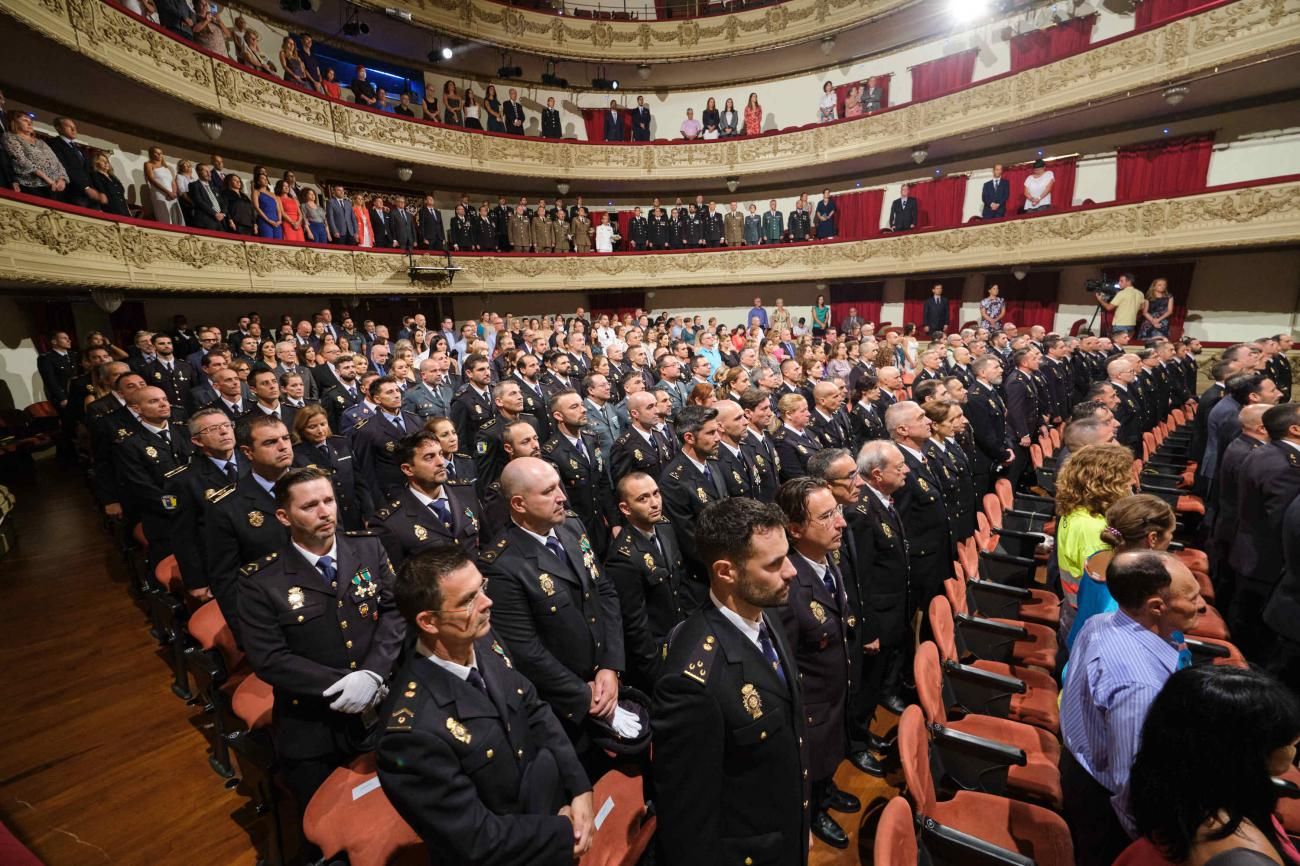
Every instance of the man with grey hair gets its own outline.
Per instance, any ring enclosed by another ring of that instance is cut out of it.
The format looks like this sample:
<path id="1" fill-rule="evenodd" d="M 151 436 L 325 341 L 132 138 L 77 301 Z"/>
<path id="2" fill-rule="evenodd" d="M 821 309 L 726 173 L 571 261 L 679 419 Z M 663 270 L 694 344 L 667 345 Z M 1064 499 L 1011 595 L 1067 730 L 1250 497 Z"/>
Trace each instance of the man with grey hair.
<path id="1" fill-rule="evenodd" d="M 947 510 L 939 480 L 925 458 L 923 450 L 931 434 L 931 422 L 919 405 L 911 401 L 902 401 L 891 407 L 885 415 L 886 429 L 902 453 L 909 470 L 905 483 L 897 492 L 897 510 L 908 529 L 909 539 L 908 555 L 912 586 L 908 601 L 913 611 L 925 611 L 933 597 L 942 593 L 943 580 L 951 573 L 952 539 Z"/>
<path id="2" fill-rule="evenodd" d="M 863 727 L 868 727 L 876 706 L 882 706 L 892 712 L 901 712 L 907 703 L 901 696 L 903 667 L 908 637 L 910 568 L 907 533 L 893 497 L 906 485 L 910 471 L 901 450 L 889 441 L 871 440 L 859 452 L 856 469 L 864 484 L 860 502 L 850 510 L 849 531 L 855 558 L 855 571 L 863 605 L 856 635 L 863 648 L 863 667 L 859 682 L 860 696 L 855 704 L 854 715 L 861 717 Z M 873 748 L 885 745 L 877 741 L 868 741 Z"/>
<path id="3" fill-rule="evenodd" d="M 426 421 L 432 417 L 446 417 L 449 413 L 453 392 L 451 385 L 445 381 L 445 355 L 442 361 L 433 357 L 426 358 L 419 364 L 420 382 L 403 393 L 402 410 L 416 415 Z"/>

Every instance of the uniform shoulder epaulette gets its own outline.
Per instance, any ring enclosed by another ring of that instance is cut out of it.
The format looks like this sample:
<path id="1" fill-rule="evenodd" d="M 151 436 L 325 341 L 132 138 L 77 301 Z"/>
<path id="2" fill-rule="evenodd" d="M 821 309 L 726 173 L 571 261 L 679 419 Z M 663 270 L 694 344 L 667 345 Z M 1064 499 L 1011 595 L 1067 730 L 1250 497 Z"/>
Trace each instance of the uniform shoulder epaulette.
<path id="1" fill-rule="evenodd" d="M 567 517 L 572 518 L 580 519 L 580 515 L 575 511 L 571 509 L 566 509 L 565 513 Z"/>
<path id="2" fill-rule="evenodd" d="M 866 515 L 870 513 L 868 506 L 864 502 L 859 502 L 855 507 L 856 512 L 862 514 Z"/>
<path id="3" fill-rule="evenodd" d="M 479 429 L 480 434 L 483 431 L 495 426 L 497 422 L 497 418 L 494 416 L 486 421 Z"/>
<path id="4" fill-rule="evenodd" d="M 621 435 L 616 441 L 615 439 L 615 444 L 621 445 L 628 441 L 630 436 L 633 434 L 630 430 Z"/>
<path id="5" fill-rule="evenodd" d="M 374 515 L 380 520 L 386 520 L 394 513 L 389 508 L 385 507 L 377 510 Z"/>
<path id="6" fill-rule="evenodd" d="M 134 432 L 124 428 L 118 428 L 116 435 L 116 441 L 121 442 L 125 441 L 133 436 Z"/>
<path id="7" fill-rule="evenodd" d="M 713 660 L 716 656 L 716 638 L 711 632 L 704 636 L 699 645 L 691 655 L 690 660 L 682 672 L 683 675 L 702 684 L 706 683 Z"/>
<path id="8" fill-rule="evenodd" d="M 376 531 L 369 529 L 362 529 L 360 530 L 346 530 L 344 533 L 345 536 L 351 538 L 377 537 Z"/>
<path id="9" fill-rule="evenodd" d="M 262 558 L 246 564 L 240 570 L 241 575 L 248 576 L 254 574 L 263 567 L 275 561 L 278 558 L 279 552 L 274 552 Z"/>
<path id="10" fill-rule="evenodd" d="M 214 494 L 210 501 L 212 504 L 216 504 L 226 497 L 235 490 L 236 486 L 235 484 L 231 484 Z"/>
<path id="11" fill-rule="evenodd" d="M 774 433 L 769 434 L 773 441 L 784 440 L 786 431 L 786 428 L 783 426 Z"/>
<path id="12" fill-rule="evenodd" d="M 189 468 L 190 463 L 185 463 L 165 473 L 163 477 L 170 478 L 180 474 Z"/>
<path id="13" fill-rule="evenodd" d="M 457 387 L 453 394 L 453 398 L 458 397 L 467 392 L 471 387 L 470 383 L 466 382 Z"/>
<path id="14" fill-rule="evenodd" d="M 617 545 L 615 549 L 618 554 L 622 556 L 631 557 L 633 552 L 632 549 L 632 545 L 630 541 L 625 541 L 618 545 Z"/>
<path id="15" fill-rule="evenodd" d="M 548 454 L 552 453 L 558 446 L 558 439 L 554 438 L 547 441 L 542 447 L 542 451 Z"/>
<path id="16" fill-rule="evenodd" d="M 365 426 L 369 422 L 369 417 L 361 417 L 353 426 L 353 430 L 359 430 Z"/>
<path id="17" fill-rule="evenodd" d="M 475 482 L 471 480 L 458 478 L 452 479 L 448 478 L 444 483 L 449 486 L 458 487 L 468 486 L 474 484 Z"/>

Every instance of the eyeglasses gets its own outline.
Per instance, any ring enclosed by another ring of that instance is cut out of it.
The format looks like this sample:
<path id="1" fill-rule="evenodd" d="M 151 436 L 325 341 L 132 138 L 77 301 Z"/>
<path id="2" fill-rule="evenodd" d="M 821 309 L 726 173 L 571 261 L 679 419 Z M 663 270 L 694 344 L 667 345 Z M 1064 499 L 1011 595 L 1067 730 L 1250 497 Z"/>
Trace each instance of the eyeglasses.
<path id="1" fill-rule="evenodd" d="M 842 518 L 844 513 L 843 506 L 837 505 L 833 510 L 820 517 L 810 519 L 815 523 L 822 526 L 831 526 L 837 518 Z"/>
<path id="2" fill-rule="evenodd" d="M 198 435 L 205 435 L 214 432 L 221 432 L 233 429 L 233 423 L 226 421 L 207 426 L 202 428 L 198 431 Z"/>
<path id="3" fill-rule="evenodd" d="M 444 614 L 465 613 L 467 623 L 473 615 L 473 611 L 480 597 L 485 590 L 488 584 L 488 579 L 485 575 L 481 580 L 479 587 L 469 598 L 464 606 L 457 608 L 436 610 L 431 612 L 441 615 Z"/>

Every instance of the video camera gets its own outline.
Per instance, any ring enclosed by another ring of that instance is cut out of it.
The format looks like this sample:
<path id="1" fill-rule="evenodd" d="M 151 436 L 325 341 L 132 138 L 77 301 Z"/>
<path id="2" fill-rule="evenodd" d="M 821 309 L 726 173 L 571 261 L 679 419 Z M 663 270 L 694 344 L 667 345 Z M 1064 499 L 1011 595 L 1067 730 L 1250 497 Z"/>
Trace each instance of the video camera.
<path id="1" fill-rule="evenodd" d="M 1090 295 L 1100 295 L 1108 302 L 1113 299 L 1119 290 L 1119 286 L 1117 282 L 1108 278 L 1104 272 L 1100 278 L 1090 279 L 1086 280 L 1084 286 L 1086 292 Z"/>

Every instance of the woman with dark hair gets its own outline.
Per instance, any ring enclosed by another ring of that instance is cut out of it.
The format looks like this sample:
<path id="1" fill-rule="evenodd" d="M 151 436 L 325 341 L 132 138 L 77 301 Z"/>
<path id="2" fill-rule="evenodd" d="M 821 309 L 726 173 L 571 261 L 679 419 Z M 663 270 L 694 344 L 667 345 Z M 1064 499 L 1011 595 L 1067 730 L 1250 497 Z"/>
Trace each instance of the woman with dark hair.
<path id="1" fill-rule="evenodd" d="M 954 543 L 960 544 L 975 533 L 975 502 L 972 468 L 956 439 L 957 435 L 967 424 L 961 405 L 953 400 L 930 401 L 922 407 L 931 424 L 931 436 L 923 451 L 931 472 L 937 475 L 943 491 Z"/>
<path id="2" fill-rule="evenodd" d="M 1300 866 L 1300 856 L 1275 815 L 1279 795 L 1272 778 L 1283 774 L 1294 764 L 1300 732 L 1300 700 L 1278 681 L 1256 670 L 1210 665 L 1190 666 L 1173 674 L 1149 707 L 1129 781 L 1129 804 L 1140 838 L 1117 862 L 1143 864 L 1142 848 L 1155 848 L 1165 860 L 1190 866 Z"/>
<path id="3" fill-rule="evenodd" d="M 851 433 L 854 453 L 858 452 L 867 441 L 889 439 L 882 415 L 877 406 L 877 402 L 880 398 L 880 387 L 876 376 L 870 373 L 862 373 L 853 392 L 853 402 L 849 411 L 851 422 Z"/>
<path id="4" fill-rule="evenodd" d="M 259 343 L 256 362 L 254 365 L 254 370 L 275 370 L 279 362 L 276 356 L 276 341 L 271 338 L 264 338 Z"/>
<path id="5" fill-rule="evenodd" d="M 251 200 L 243 190 L 243 179 L 232 172 L 226 178 L 224 197 L 225 211 L 229 230 L 238 235 L 252 236 L 255 232 L 254 226 L 256 214 Z"/>
<path id="6" fill-rule="evenodd" d="M 354 471 L 354 464 L 348 438 L 331 434 L 327 411 L 318 404 L 308 404 L 299 409 L 293 418 L 294 463 L 296 467 L 313 466 L 330 471 L 338 506 L 339 522 L 345 530 L 354 531 L 362 529 L 362 516 L 372 512 L 371 498 L 366 484 L 360 482 Z"/>

